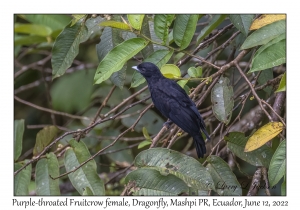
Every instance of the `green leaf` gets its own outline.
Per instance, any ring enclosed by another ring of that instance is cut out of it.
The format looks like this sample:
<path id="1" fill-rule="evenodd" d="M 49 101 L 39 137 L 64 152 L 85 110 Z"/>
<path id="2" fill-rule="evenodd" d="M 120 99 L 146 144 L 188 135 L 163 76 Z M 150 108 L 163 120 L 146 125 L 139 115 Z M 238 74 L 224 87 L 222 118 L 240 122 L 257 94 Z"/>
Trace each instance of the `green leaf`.
<path id="1" fill-rule="evenodd" d="M 92 191 L 89 187 L 86 187 L 86 189 L 85 187 L 82 195 L 85 196 L 93 196 L 94 195 Z"/>
<path id="2" fill-rule="evenodd" d="M 22 151 L 22 146 L 24 130 L 24 119 L 20 119 L 22 120 L 14 120 L 14 158 L 15 162 L 20 156 Z"/>
<path id="3" fill-rule="evenodd" d="M 140 30 L 142 26 L 143 20 L 145 15 L 127 15 L 128 20 L 132 27 L 137 30 Z"/>
<path id="4" fill-rule="evenodd" d="M 36 194 L 40 196 L 51 195 L 51 196 L 56 195 L 60 195 L 59 183 L 59 179 L 57 179 L 53 180 L 52 178 L 59 176 L 59 164 L 57 159 L 54 153 L 52 152 L 46 155 L 48 157 L 39 160 L 37 163 L 35 171 L 36 192 Z"/>
<path id="5" fill-rule="evenodd" d="M 240 15 L 236 14 L 230 14 L 229 17 L 234 26 L 239 30 L 246 36 L 247 36 L 251 25 L 255 17 L 255 15 L 253 14 L 244 14 Z"/>
<path id="6" fill-rule="evenodd" d="M 251 48 L 259 45 L 263 45 L 267 43 L 278 36 L 286 33 L 286 20 L 279 20 L 281 21 L 277 21 L 271 24 L 269 24 L 255 31 L 250 35 L 247 38 L 241 47 L 241 50 Z"/>
<path id="7" fill-rule="evenodd" d="M 52 50 L 52 57 L 51 61 L 52 65 L 52 74 L 53 79 L 57 77 L 62 76 L 65 72 L 71 65 L 74 59 L 77 55 L 79 51 L 79 44 L 87 40 L 88 38 L 88 32 L 87 28 L 83 22 L 82 21 L 78 21 L 74 26 L 70 27 L 70 25 L 66 27 L 56 39 Z"/>
<path id="8" fill-rule="evenodd" d="M 15 35 L 14 40 L 14 44 L 15 46 L 24 45 L 29 45 L 42 43 L 47 42 L 47 41 L 46 37 L 37 36 L 35 35 L 23 36 Z"/>
<path id="9" fill-rule="evenodd" d="M 272 187 L 277 184 L 282 177 L 285 176 L 286 172 L 286 140 L 285 140 L 283 141 L 282 141 L 276 150 L 271 160 L 268 172 L 268 176 L 270 185 Z"/>
<path id="10" fill-rule="evenodd" d="M 198 190 L 194 188 L 189 188 L 189 193 L 187 193 L 191 196 L 209 196 L 209 192 L 211 191 L 199 190 Z"/>
<path id="11" fill-rule="evenodd" d="M 262 70 L 260 76 L 258 78 L 258 83 L 259 85 L 263 85 L 267 83 L 269 80 L 273 79 L 273 70 L 271 69 L 267 69 L 263 71 Z M 272 91 L 272 87 L 270 86 L 268 86 L 263 89 L 268 95 L 269 97 Z"/>
<path id="12" fill-rule="evenodd" d="M 14 32 L 17 33 L 21 33 L 35 35 L 46 37 L 51 35 L 52 31 L 51 28 L 48 27 L 43 25 L 33 24 L 15 24 L 14 28 Z"/>
<path id="13" fill-rule="evenodd" d="M 226 17 L 228 15 L 214 15 L 214 16 L 211 20 L 209 24 L 204 28 L 201 31 L 198 37 L 197 38 L 197 45 L 209 34 L 216 28 L 221 24 Z"/>
<path id="14" fill-rule="evenodd" d="M 251 68 L 248 73 L 249 73 L 270 68 L 280 65 L 286 62 L 286 40 L 284 39 L 268 47 L 262 51 L 258 54 L 255 55 L 252 61 Z"/>
<path id="15" fill-rule="evenodd" d="M 164 43 L 168 42 L 169 28 L 173 21 L 175 16 L 174 14 L 156 14 L 154 17 L 154 29 L 155 33 L 159 39 L 160 38 Z"/>
<path id="16" fill-rule="evenodd" d="M 229 136 L 225 136 L 225 140 L 227 141 L 227 145 L 230 151 L 243 160 L 254 166 L 263 166 L 268 168 L 270 163 L 271 158 L 273 154 L 273 152 L 271 148 L 265 145 L 253 151 L 244 153 L 244 149 L 246 144 L 248 140 L 248 137 L 244 137 L 244 133 L 235 132 L 231 132 L 230 134 L 229 132 Z"/>
<path id="17" fill-rule="evenodd" d="M 198 67 L 190 67 L 187 72 L 190 77 L 198 78 L 202 76 L 202 67 L 200 66 Z"/>
<path id="18" fill-rule="evenodd" d="M 282 77 L 278 88 L 275 92 L 287 91 L 286 90 L 286 72 L 285 72 Z"/>
<path id="19" fill-rule="evenodd" d="M 50 27 L 52 30 L 53 31 L 60 30 L 62 29 L 70 23 L 71 19 L 72 18 L 68 15 L 48 14 L 27 14 L 22 16 L 27 20 L 32 23 L 43 25 Z"/>
<path id="20" fill-rule="evenodd" d="M 143 127 L 142 130 L 144 136 L 146 140 L 151 140 L 151 139 L 147 130 L 146 127 Z"/>
<path id="21" fill-rule="evenodd" d="M 126 78 L 127 64 L 126 62 L 123 67 L 119 71 L 115 72 L 111 75 L 110 79 L 113 83 L 115 85 L 121 89 L 123 88 Z"/>
<path id="22" fill-rule="evenodd" d="M 32 165 L 30 164 L 27 166 L 15 176 L 14 177 L 14 195 L 18 196 L 21 195 L 28 195 L 29 193 L 28 187 L 30 183 L 31 177 Z M 22 164 L 26 164 L 27 160 L 23 162 L 25 163 L 15 163 L 14 166 L 14 171 L 18 170 L 19 169 L 24 165 Z"/>
<path id="23" fill-rule="evenodd" d="M 140 149 L 147 146 L 151 144 L 152 142 L 148 140 L 144 140 L 146 141 L 142 141 L 138 146 L 138 149 Z"/>
<path id="24" fill-rule="evenodd" d="M 200 190 L 209 190 L 214 189 L 214 184 L 212 179 L 210 175 L 202 165 L 195 159 L 191 157 L 185 155 L 179 152 L 164 148 L 154 148 L 145 150 L 138 154 L 135 160 L 135 166 L 142 168 L 149 168 L 154 169 L 165 175 L 172 174 L 184 181 L 188 186 Z"/>
<path id="25" fill-rule="evenodd" d="M 207 168 L 209 173 L 211 174 L 216 187 L 216 190 L 219 195 L 232 196 L 241 196 L 242 194 L 242 188 L 235 175 L 231 170 L 227 163 L 224 160 L 217 156 L 212 155 L 207 158 L 208 163 Z"/>
<path id="26" fill-rule="evenodd" d="M 147 15 L 146 15 L 143 20 L 142 26 L 140 32 L 140 33 L 147 37 L 151 37 L 150 26 L 149 19 Z M 141 53 L 143 57 L 143 58 L 147 58 L 148 56 L 154 52 L 154 48 L 153 44 L 149 43 L 146 47 L 142 49 Z M 131 34 L 133 34 L 132 32 Z"/>
<path id="27" fill-rule="evenodd" d="M 171 174 L 165 175 L 163 175 L 158 171 L 152 169 L 146 168 L 142 168 L 131 172 L 126 176 L 125 180 L 125 184 L 134 183 L 134 187 L 133 188 L 132 187 L 133 195 L 139 195 L 152 196 L 150 195 L 160 196 L 177 195 L 183 192 L 189 191 L 187 186 L 182 180 Z"/>
<path id="28" fill-rule="evenodd" d="M 168 62 L 173 54 L 174 51 L 172 50 L 166 50 L 160 49 L 162 50 L 158 50 L 153 53 L 148 57 L 146 58 L 144 62 L 150 62 L 154 64 L 160 68 Z"/>
<path id="29" fill-rule="evenodd" d="M 123 42 L 124 40 L 121 35 L 119 29 L 112 28 L 108 27 L 106 27 L 102 33 L 101 37 L 100 38 L 100 43 L 96 45 L 96 48 L 99 61 L 102 61 L 109 51 L 119 44 Z M 121 70 L 115 72 L 111 75 L 110 79 L 113 83 L 115 85 L 122 89 L 124 85 L 126 77 L 126 74 L 127 66 L 125 63 Z M 120 17 L 121 16 L 114 15 L 113 18 L 119 21 Z"/>
<path id="30" fill-rule="evenodd" d="M 233 89 L 228 78 L 226 77 L 221 76 L 217 83 L 216 83 L 212 89 L 211 95 L 211 99 L 213 106 L 213 112 L 216 117 L 218 120 L 227 124 L 229 123 L 232 115 L 232 112 L 234 104 Z"/>
<path id="31" fill-rule="evenodd" d="M 281 34 L 277 36 L 273 39 L 267 43 L 263 45 L 256 51 L 255 56 L 257 56 L 267 48 L 274 44 L 278 43 L 279 41 L 286 40 L 286 34 L 284 33 L 285 34 Z"/>
<path id="32" fill-rule="evenodd" d="M 162 66 L 160 71 L 161 71 L 162 74 L 166 77 L 172 79 L 176 79 L 181 77 L 181 73 L 179 68 L 176 65 L 172 64 L 166 64 Z"/>
<path id="33" fill-rule="evenodd" d="M 188 81 L 189 80 L 181 80 L 177 81 L 177 83 L 178 84 L 183 88 L 184 88 Z"/>
<path id="34" fill-rule="evenodd" d="M 100 63 L 98 66 L 94 79 L 95 84 L 99 84 L 109 78 L 111 75 L 113 73 L 120 70 L 126 62 L 144 48 L 148 43 L 149 42 L 141 38 L 133 38 L 128 40 L 127 40 L 113 48 L 104 58 Z"/>
<path id="35" fill-rule="evenodd" d="M 74 172 L 68 174 L 70 180 L 72 184 L 78 192 L 82 195 L 86 187 L 90 188 L 94 195 L 104 195 L 105 191 L 104 184 L 97 173 L 97 168 L 95 160 L 91 160 L 80 168 Z M 88 159 L 91 156 L 86 146 L 82 141 L 78 142 L 72 138 L 68 143 L 72 146 L 66 152 L 64 157 L 65 167 L 67 172 L 72 170 Z"/>
<path id="36" fill-rule="evenodd" d="M 160 49 L 162 50 L 158 50 L 153 53 L 144 60 L 144 62 L 150 62 L 154 64 L 159 68 L 169 61 L 173 53 L 173 50 L 168 50 Z M 134 87 L 136 87 L 142 84 L 146 81 L 145 79 L 139 72 L 135 71 L 133 74 L 131 84 L 131 88 Z"/>
<path id="37" fill-rule="evenodd" d="M 152 41 L 156 43 L 162 43 L 163 41 L 158 37 L 157 36 L 155 32 L 154 23 L 153 21 L 149 21 L 148 23 L 149 23 L 150 36 Z M 151 44 L 153 45 L 153 50 L 155 51 L 160 50 L 162 49 L 167 50 L 170 49 L 165 46 L 160 45 L 156 44 Z"/>
<path id="38" fill-rule="evenodd" d="M 106 27 L 103 31 L 101 36 L 100 39 L 101 40 L 99 44 L 96 45 L 96 48 L 99 61 L 102 61 L 103 59 L 108 53 L 111 49 L 124 41 L 122 37 L 120 35 L 118 29 L 110 28 L 111 27 Z"/>
<path id="39" fill-rule="evenodd" d="M 87 38 L 91 37 L 94 34 L 100 34 L 102 29 L 104 28 L 99 25 L 102 21 L 106 20 L 100 16 L 96 16 L 98 17 L 92 17 L 86 20 L 85 23 L 86 26 L 88 31 Z"/>
<path id="40" fill-rule="evenodd" d="M 72 15 L 73 19 L 72 20 L 71 27 L 76 24 L 79 20 L 84 19 L 87 17 L 87 14 L 80 14 L 76 15 Z"/>
<path id="41" fill-rule="evenodd" d="M 188 47 L 193 37 L 195 32 L 198 19 L 199 16 L 195 14 L 187 15 L 179 14 L 181 15 L 176 15 L 176 18 L 174 22 L 173 35 L 175 43 L 180 47 L 180 50 L 182 50 Z"/>
<path id="42" fill-rule="evenodd" d="M 282 196 L 286 196 L 286 179 L 284 175 L 284 180 L 281 186 L 281 194 Z"/>
<path id="43" fill-rule="evenodd" d="M 100 26 L 107 27 L 117 28 L 119 29 L 126 30 L 130 30 L 130 29 L 129 25 L 125 24 L 126 23 L 110 20 L 108 21 L 104 21 L 100 23 Z"/>
<path id="44" fill-rule="evenodd" d="M 74 72 L 65 76 L 61 77 L 52 85 L 50 91 L 53 105 L 53 109 L 63 111 L 69 113 L 81 111 L 89 105 L 91 101 L 91 97 L 93 89 L 93 78 L 95 71 L 94 69 L 86 69 Z"/>
<path id="45" fill-rule="evenodd" d="M 116 46 L 124 41 L 124 38 L 122 38 L 122 34 L 120 33 L 119 29 L 109 27 L 105 27 L 101 35 L 99 44 L 96 45 L 96 49 L 99 61 L 102 61 L 105 56 L 106 56 L 108 52 Z M 114 15 L 112 16 L 113 20 L 117 20 L 117 21 L 121 20 L 120 15 Z M 127 32 L 125 33 L 129 33 L 131 32 Z"/>
<path id="46" fill-rule="evenodd" d="M 49 145 L 54 139 L 59 131 L 56 126 L 47 126 L 45 127 L 37 133 L 35 146 L 34 147 L 33 151 L 33 155 L 36 156 L 43 151 L 45 147 Z"/>

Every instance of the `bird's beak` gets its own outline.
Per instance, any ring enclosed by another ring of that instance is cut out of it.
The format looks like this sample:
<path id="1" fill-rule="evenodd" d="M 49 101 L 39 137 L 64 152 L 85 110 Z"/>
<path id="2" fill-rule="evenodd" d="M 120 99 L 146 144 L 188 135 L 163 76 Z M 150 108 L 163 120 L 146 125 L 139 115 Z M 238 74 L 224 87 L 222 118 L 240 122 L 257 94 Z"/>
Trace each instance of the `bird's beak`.
<path id="1" fill-rule="evenodd" d="M 132 66 L 132 68 L 139 72 L 141 71 L 136 67 L 138 66 Z"/>

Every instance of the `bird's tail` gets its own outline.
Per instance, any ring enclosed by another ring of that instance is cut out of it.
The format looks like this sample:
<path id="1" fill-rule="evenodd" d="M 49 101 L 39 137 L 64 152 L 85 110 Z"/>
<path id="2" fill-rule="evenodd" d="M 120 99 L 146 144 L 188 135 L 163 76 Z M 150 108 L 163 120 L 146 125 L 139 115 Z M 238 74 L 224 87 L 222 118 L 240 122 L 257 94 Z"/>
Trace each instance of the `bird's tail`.
<path id="1" fill-rule="evenodd" d="M 199 157 L 203 158 L 203 157 L 206 152 L 205 142 L 201 134 L 201 133 L 195 136 L 193 136 L 194 142 L 196 149 L 198 158 L 201 158 Z"/>

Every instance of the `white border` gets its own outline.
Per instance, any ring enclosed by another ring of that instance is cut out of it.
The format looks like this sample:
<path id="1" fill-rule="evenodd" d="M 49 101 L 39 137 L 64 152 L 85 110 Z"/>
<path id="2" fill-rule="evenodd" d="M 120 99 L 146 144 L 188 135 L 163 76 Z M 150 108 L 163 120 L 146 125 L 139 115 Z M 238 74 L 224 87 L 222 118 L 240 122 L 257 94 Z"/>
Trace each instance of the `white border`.
<path id="1" fill-rule="evenodd" d="M 0 84 L 1 96 L 1 154 L 1 192 L 1 206 L 6 207 L 12 207 L 13 197 L 13 133 L 13 105 L 14 107 L 13 95 L 13 14 L 18 13 L 92 13 L 102 14 L 119 13 L 123 14 L 134 13 L 203 13 L 207 14 L 214 13 L 233 13 L 237 14 L 246 13 L 287 13 L 287 66 L 289 70 L 287 77 L 288 84 L 287 105 L 287 138 L 287 161 L 287 197 L 248 197 L 234 198 L 239 200 L 276 201 L 289 201 L 289 207 L 296 207 L 299 196 L 299 180 L 295 177 L 299 177 L 299 143 L 300 141 L 298 132 L 299 128 L 299 88 L 295 85 L 299 84 L 299 29 L 299 25 L 298 4 L 294 1 L 277 2 L 273 0 L 229 1 L 220 0 L 206 1 L 202 0 L 194 1 L 163 1 L 159 0 L 143 1 L 139 0 L 121 1 L 120 0 L 106 1 L 37 1 L 28 0 L 26 1 L 11 1 L 2 3 L 2 13 L 0 21 L 2 26 L 1 37 L 2 41 L 0 53 L 1 53 L 1 80 Z M 214 199 L 231 201 L 232 197 L 203 197 L 210 200 Z M 137 197 L 141 200 L 147 201 L 158 199 L 161 197 Z M 88 197 L 87 200 L 99 200 L 106 199 L 106 197 Z M 47 200 L 64 199 L 61 197 L 46 197 Z M 82 209 L 82 207 L 62 207 L 69 209 Z M 17 199 L 29 200 L 30 197 L 16 197 Z M 87 207 L 91 209 L 103 209 L 99 207 Z M 129 209 L 144 209 L 141 207 L 132 207 Z M 25 209 L 38 209 L 35 207 L 28 207 Z M 221 207 L 227 209 L 231 209 L 234 207 Z M 192 200 L 199 198 L 191 197 L 188 198 Z M 84 197 L 76 197 L 80 201 Z M 113 197 L 113 199 L 119 199 L 122 197 Z M 43 207 L 49 209 L 53 209 L 53 207 Z M 177 209 L 185 207 L 183 207 L 171 207 Z M 41 197 L 35 197 L 32 199 L 38 199 Z M 125 197 L 129 200 L 134 198 Z M 122 209 L 120 208 L 108 208 L 111 209 Z M 166 200 L 171 198 L 164 197 Z"/>

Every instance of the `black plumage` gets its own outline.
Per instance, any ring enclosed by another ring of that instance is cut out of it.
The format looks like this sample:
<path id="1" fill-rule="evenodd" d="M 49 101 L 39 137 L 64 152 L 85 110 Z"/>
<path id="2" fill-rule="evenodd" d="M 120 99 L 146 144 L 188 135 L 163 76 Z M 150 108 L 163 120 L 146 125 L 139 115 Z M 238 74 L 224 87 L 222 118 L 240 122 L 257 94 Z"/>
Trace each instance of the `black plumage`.
<path id="1" fill-rule="evenodd" d="M 157 66 L 149 62 L 145 62 L 133 67 L 135 69 L 142 74 L 148 83 L 148 87 L 150 91 L 152 100 L 156 108 L 166 117 L 174 123 L 183 130 L 192 136 L 195 144 L 198 157 L 203 157 L 206 152 L 205 142 L 202 136 L 201 131 L 205 134 L 209 140 L 209 136 L 206 130 L 204 122 L 200 114 L 197 109 L 195 104 L 189 97 L 183 89 L 174 81 L 170 79 L 164 77 Z"/>

